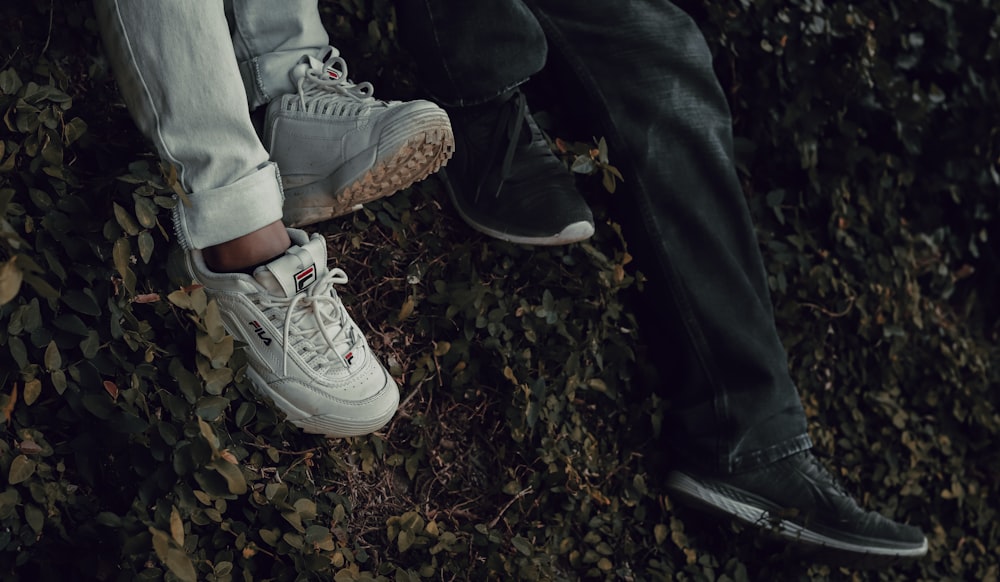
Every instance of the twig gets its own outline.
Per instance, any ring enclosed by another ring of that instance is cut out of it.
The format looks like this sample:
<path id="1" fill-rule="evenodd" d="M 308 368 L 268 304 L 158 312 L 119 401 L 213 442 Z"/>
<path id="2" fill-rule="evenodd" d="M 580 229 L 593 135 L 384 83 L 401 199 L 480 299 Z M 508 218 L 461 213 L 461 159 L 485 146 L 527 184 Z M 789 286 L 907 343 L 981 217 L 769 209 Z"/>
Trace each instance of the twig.
<path id="1" fill-rule="evenodd" d="M 831 318 L 839 318 L 848 314 L 852 309 L 856 299 L 856 296 L 851 296 L 848 301 L 848 305 L 841 312 L 833 312 L 822 306 L 814 303 L 804 302 L 799 303 L 800 306 L 809 308 L 818 311 Z"/>
<path id="2" fill-rule="evenodd" d="M 514 503 L 529 493 L 533 492 L 533 487 L 529 486 L 515 495 L 501 510 L 497 517 L 493 519 L 489 525 L 490 528 L 494 528 L 504 514 L 510 507 Z"/>
<path id="3" fill-rule="evenodd" d="M 44 55 L 50 43 L 53 25 L 54 9 L 54 0 L 50 0 L 50 11 L 48 28 L 47 37 L 44 45 L 39 55 L 40 56 Z"/>
<path id="4" fill-rule="evenodd" d="M 10 56 L 4 64 L 0 69 L 6 69 L 8 66 L 13 60 L 19 51 L 20 49 L 20 45 L 18 45 L 11 54 Z"/>

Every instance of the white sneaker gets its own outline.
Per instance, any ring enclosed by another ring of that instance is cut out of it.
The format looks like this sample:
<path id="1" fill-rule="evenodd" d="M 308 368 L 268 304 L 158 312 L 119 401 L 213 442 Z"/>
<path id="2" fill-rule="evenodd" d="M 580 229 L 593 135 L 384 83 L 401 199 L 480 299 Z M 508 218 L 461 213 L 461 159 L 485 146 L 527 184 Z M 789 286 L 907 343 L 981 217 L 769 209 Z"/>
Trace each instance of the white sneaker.
<path id="1" fill-rule="evenodd" d="M 384 426 L 398 407 L 399 393 L 396 383 L 372 352 L 362 332 L 346 311 L 332 285 L 347 283 L 347 275 L 340 269 L 327 269 L 326 240 L 316 233 L 310 238 L 301 230 L 287 229 L 294 244 L 284 255 L 255 270 L 253 276 L 242 273 L 215 273 L 206 268 L 201 251 L 188 252 L 188 266 L 209 297 L 217 301 L 227 331 L 246 346 L 249 361 L 248 375 L 258 389 L 273 400 L 292 422 L 307 432 L 339 437 L 368 434 Z"/>
<path id="2" fill-rule="evenodd" d="M 301 226 L 329 219 L 359 209 L 362 204 L 387 196 L 425 178 L 445 164 L 454 150 L 454 140 L 448 116 L 440 107 L 428 101 L 384 102 L 373 98 L 373 86 L 368 82 L 356 84 L 348 80 L 346 63 L 331 46 L 323 61 L 307 56 L 291 70 L 290 76 L 298 91 L 273 100 L 267 107 L 263 130 L 263 143 L 281 172 L 285 193 L 284 221 L 291 226 Z"/>

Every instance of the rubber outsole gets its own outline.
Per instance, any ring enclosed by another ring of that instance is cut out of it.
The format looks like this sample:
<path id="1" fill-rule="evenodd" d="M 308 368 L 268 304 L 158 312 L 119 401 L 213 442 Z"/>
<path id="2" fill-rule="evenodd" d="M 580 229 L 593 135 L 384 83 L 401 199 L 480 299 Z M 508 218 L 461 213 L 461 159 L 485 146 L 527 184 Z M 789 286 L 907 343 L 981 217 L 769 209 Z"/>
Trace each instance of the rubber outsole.
<path id="1" fill-rule="evenodd" d="M 358 210 L 366 203 L 386 197 L 428 177 L 447 163 L 454 151 L 454 139 L 447 114 L 440 110 L 424 112 L 418 117 L 406 121 L 411 125 L 400 130 L 401 135 L 385 135 L 378 149 L 371 154 L 375 158 L 368 169 L 345 185 L 338 185 L 339 180 L 335 173 L 321 180 L 308 184 L 285 187 L 284 221 L 290 226 L 302 227 L 345 215 Z M 302 205 L 301 199 L 311 200 L 322 199 L 322 204 Z"/>
<path id="2" fill-rule="evenodd" d="M 309 416 L 298 410 L 267 384 L 252 368 L 248 366 L 247 375 L 256 390 L 261 394 L 271 399 L 277 408 L 285 413 L 289 421 L 307 433 L 323 435 L 330 438 L 339 438 L 368 435 L 384 427 L 393 417 L 398 407 L 399 393 L 392 378 L 387 378 L 387 384 L 384 390 L 388 392 L 388 397 L 374 416 L 363 418 L 351 418 L 329 414 Z"/>
<path id="3" fill-rule="evenodd" d="M 520 235 L 492 228 L 478 221 L 463 211 L 453 187 L 447 177 L 446 172 L 442 172 L 440 176 L 454 208 L 464 222 L 477 231 L 496 239 L 517 244 L 540 246 L 561 246 L 583 241 L 589 239 L 595 233 L 595 227 L 593 223 L 586 221 L 579 221 L 566 225 L 563 229 L 556 233 L 541 235 Z"/>
<path id="4" fill-rule="evenodd" d="M 807 556 L 829 564 L 858 568 L 880 568 L 918 559 L 926 554 L 928 548 L 926 539 L 918 546 L 899 545 L 892 547 L 885 546 L 883 540 L 861 538 L 856 536 L 852 539 L 834 538 L 783 517 L 781 508 L 759 499 L 752 500 L 752 494 L 722 494 L 714 488 L 704 486 L 700 481 L 682 472 L 676 471 L 668 475 L 666 487 L 687 505 L 698 508 L 720 517 L 735 519 L 795 545 Z"/>

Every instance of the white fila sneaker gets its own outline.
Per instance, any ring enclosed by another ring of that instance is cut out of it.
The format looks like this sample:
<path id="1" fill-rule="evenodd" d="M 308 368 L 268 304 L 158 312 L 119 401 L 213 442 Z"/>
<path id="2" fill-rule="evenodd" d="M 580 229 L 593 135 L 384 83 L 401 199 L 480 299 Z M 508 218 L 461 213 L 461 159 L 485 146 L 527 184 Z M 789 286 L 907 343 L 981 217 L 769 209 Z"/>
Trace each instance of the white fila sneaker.
<path id="1" fill-rule="evenodd" d="M 339 437 L 363 435 L 379 429 L 391 419 L 398 405 L 399 395 L 397 384 L 371 351 L 360 329 L 347 313 L 333 286 L 347 283 L 347 275 L 340 269 L 327 269 L 326 240 L 315 233 L 311 239 L 301 230 L 287 229 L 294 244 L 284 255 L 255 270 L 253 276 L 242 273 L 214 273 L 207 269 L 200 250 L 187 253 L 189 267 L 208 295 L 217 302 L 227 331 L 246 346 L 249 361 L 248 375 L 258 389 L 272 400 L 290 421 L 307 432 Z"/>
<path id="2" fill-rule="evenodd" d="M 347 78 L 347 65 L 334 47 L 330 47 L 323 61 L 307 56 L 289 72 L 298 91 L 273 100 L 267 107 L 262 140 L 272 159 L 280 169 L 285 193 L 284 221 L 291 226 L 304 226 L 358 210 L 362 204 L 387 196 L 425 178 L 445 164 L 454 150 L 454 140 L 448 116 L 440 107 L 428 101 L 384 102 L 373 98 L 373 86 L 369 83 L 354 84 Z"/>

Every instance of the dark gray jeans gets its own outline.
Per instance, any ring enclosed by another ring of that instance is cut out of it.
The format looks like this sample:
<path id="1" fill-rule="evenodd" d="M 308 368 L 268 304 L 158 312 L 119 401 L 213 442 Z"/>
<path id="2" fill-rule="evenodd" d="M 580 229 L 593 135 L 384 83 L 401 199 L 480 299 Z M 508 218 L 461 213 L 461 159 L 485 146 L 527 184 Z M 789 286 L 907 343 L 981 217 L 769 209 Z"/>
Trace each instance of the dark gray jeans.
<path id="1" fill-rule="evenodd" d="M 646 327 L 677 332 L 677 370 L 669 374 L 671 409 L 667 441 L 684 460 L 711 471 L 734 472 L 757 467 L 811 447 L 801 402 L 788 372 L 786 355 L 776 332 L 764 268 L 751 221 L 733 163 L 731 122 L 728 105 L 712 69 L 710 52 L 697 26 L 684 11 L 664 0 L 486 0 L 480 1 L 398 0 L 397 8 L 403 40 L 418 62 L 427 90 L 444 105 L 461 106 L 482 102 L 524 82 L 547 66 L 558 66 L 578 84 L 594 128 L 605 136 L 625 179 L 619 195 L 628 197 L 620 206 L 630 248 L 650 281 L 645 293 L 657 298 L 659 307 Z"/>

